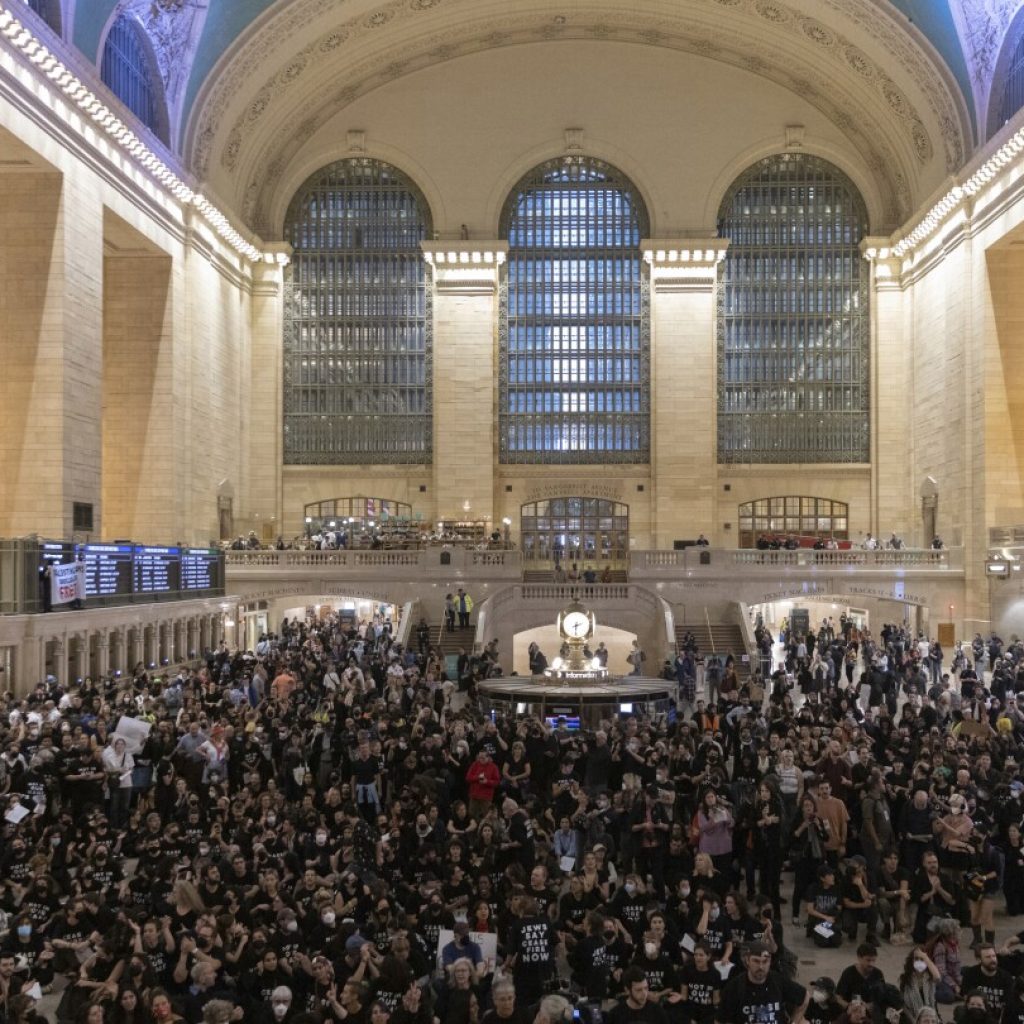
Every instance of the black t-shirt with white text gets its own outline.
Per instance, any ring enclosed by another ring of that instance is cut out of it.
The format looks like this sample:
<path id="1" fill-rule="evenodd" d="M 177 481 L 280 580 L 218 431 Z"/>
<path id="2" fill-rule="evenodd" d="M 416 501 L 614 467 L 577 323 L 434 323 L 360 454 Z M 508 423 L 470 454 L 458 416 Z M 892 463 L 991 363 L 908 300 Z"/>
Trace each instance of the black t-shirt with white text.
<path id="1" fill-rule="evenodd" d="M 800 985 L 772 972 L 764 983 L 756 984 L 750 980 L 748 974 L 744 972 L 728 982 L 724 987 L 716 1019 L 723 1024 L 785 1024 L 790 1020 L 793 1010 L 802 1005 L 807 991 Z"/>

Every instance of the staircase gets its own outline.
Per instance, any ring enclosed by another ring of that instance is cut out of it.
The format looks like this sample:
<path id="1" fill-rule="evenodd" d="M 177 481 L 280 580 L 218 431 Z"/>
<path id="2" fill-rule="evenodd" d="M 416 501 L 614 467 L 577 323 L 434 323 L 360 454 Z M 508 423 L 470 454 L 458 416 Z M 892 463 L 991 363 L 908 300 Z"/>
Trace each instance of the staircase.
<path id="1" fill-rule="evenodd" d="M 686 633 L 692 633 L 698 646 L 698 655 L 703 656 L 713 653 L 723 657 L 731 653 L 734 657 L 737 676 L 741 682 L 750 676 L 750 664 L 742 661 L 742 656 L 747 653 L 740 624 L 730 623 L 715 623 L 700 622 L 696 623 L 676 623 L 676 650 L 681 650 L 681 644 Z"/>
<path id="2" fill-rule="evenodd" d="M 468 653 L 472 653 L 475 635 L 475 622 L 468 629 L 460 630 L 457 625 L 453 631 L 445 630 L 443 622 L 430 623 L 432 645 L 444 656 L 458 654 L 461 647 Z"/>

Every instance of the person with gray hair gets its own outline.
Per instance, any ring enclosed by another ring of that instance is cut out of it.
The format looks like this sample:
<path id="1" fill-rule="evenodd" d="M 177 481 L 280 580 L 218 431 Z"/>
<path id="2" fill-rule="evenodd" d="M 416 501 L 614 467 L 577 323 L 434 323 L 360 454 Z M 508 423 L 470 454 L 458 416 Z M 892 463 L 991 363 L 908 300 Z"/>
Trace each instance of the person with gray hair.
<path id="1" fill-rule="evenodd" d="M 207 1003 L 203 1009 L 202 1024 L 228 1024 L 233 1018 L 236 1008 L 230 1001 L 222 999 L 214 999 Z"/>
<path id="2" fill-rule="evenodd" d="M 538 1011 L 533 1024 L 561 1024 L 571 1018 L 571 1003 L 563 996 L 555 994 L 543 996 L 538 1006 Z"/>

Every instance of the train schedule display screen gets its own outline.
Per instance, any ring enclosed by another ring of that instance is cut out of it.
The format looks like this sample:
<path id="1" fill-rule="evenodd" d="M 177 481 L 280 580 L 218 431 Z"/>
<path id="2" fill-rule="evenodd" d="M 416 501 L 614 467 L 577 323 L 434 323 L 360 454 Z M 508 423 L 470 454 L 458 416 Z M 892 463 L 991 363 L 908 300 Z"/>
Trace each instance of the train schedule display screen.
<path id="1" fill-rule="evenodd" d="M 134 593 L 139 596 L 149 595 L 154 599 L 176 596 L 181 587 L 181 553 L 178 547 L 135 546 L 133 556 L 134 577 L 133 582 Z"/>
<path id="2" fill-rule="evenodd" d="M 79 547 L 79 554 L 84 556 L 86 567 L 86 599 L 119 599 L 123 601 L 130 600 L 133 593 L 133 546 L 129 544 L 90 544 Z"/>
<path id="3" fill-rule="evenodd" d="M 181 551 L 181 591 L 186 592 L 213 590 L 220 586 L 222 555 L 218 549 L 206 549 L 186 548 Z"/>

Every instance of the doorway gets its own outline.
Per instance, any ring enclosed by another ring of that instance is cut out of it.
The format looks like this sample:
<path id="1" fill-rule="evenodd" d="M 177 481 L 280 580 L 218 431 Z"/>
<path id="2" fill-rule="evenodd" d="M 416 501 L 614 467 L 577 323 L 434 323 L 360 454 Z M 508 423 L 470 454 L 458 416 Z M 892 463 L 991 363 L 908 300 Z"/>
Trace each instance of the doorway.
<path id="1" fill-rule="evenodd" d="M 521 505 L 520 536 L 525 567 L 535 569 L 550 569 L 560 565 L 567 567 L 576 564 L 581 571 L 588 566 L 599 569 L 626 569 L 629 551 L 629 510 L 628 505 L 606 499 L 568 496 Z"/>

